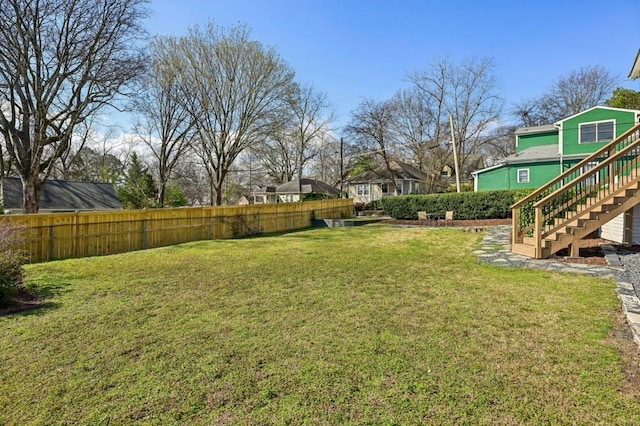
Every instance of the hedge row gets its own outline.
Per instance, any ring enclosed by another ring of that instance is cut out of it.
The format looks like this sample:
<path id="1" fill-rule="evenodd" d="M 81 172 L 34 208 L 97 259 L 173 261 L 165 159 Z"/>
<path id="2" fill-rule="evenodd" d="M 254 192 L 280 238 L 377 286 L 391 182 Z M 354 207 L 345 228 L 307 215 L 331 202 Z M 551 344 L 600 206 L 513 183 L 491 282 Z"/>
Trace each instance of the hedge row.
<path id="1" fill-rule="evenodd" d="M 418 211 L 424 211 L 428 213 L 443 217 L 447 211 L 454 211 L 454 219 L 465 220 L 494 219 L 511 218 L 511 206 L 518 200 L 529 194 L 532 190 L 502 190 L 498 191 L 468 192 L 419 195 L 411 195 L 382 198 L 382 206 L 386 214 L 396 219 L 416 220 L 418 216 Z"/>

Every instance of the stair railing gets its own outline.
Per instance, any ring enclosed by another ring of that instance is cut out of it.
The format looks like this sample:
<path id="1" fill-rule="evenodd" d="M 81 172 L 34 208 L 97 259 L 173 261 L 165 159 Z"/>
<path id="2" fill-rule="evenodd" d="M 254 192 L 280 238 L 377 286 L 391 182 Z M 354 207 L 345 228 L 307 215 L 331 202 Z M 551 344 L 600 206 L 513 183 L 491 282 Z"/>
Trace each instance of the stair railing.
<path id="1" fill-rule="evenodd" d="M 585 204 L 589 202 L 592 209 L 599 198 L 604 197 L 636 177 L 636 171 L 640 165 L 640 123 L 611 142 L 587 157 L 540 188 L 514 204 L 512 208 L 512 221 L 513 225 L 512 238 L 514 244 L 522 242 L 525 236 L 533 236 L 536 241 L 536 252 L 538 257 L 541 252 L 542 239 L 564 226 L 574 218 L 578 212 L 583 213 Z"/>

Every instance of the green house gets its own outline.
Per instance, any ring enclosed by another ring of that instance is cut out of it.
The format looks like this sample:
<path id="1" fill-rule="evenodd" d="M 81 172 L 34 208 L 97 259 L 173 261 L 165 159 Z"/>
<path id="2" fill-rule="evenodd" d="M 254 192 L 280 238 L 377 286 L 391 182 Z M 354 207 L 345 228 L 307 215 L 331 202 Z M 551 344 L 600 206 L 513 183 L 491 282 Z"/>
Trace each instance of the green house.
<path id="1" fill-rule="evenodd" d="M 499 160 L 498 164 L 474 172 L 474 190 L 479 191 L 510 189 L 536 188 L 545 184 L 631 128 L 640 121 L 640 111 L 601 106 L 597 106 L 549 125 L 519 128 L 516 132 L 516 142 L 517 152 L 513 155 Z"/>

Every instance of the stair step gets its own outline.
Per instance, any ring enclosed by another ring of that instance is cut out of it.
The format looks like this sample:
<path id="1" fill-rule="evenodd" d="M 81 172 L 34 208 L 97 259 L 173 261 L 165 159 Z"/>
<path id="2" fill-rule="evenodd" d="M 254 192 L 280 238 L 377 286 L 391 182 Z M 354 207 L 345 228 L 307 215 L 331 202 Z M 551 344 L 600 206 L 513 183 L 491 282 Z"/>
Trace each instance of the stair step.
<path id="1" fill-rule="evenodd" d="M 597 206 L 593 206 L 592 204 L 579 204 L 576 209 L 576 212 L 579 213 L 589 209 L 590 210 L 594 212 L 599 212 L 603 211 L 604 207 L 602 204 Z"/>
<path id="2" fill-rule="evenodd" d="M 518 243 L 519 244 L 512 244 L 511 249 L 513 253 L 535 258 L 536 251 L 535 246 L 531 245 Z"/>
<path id="3" fill-rule="evenodd" d="M 609 178 L 596 187 L 586 188 L 577 188 L 577 192 L 569 192 L 565 189 L 555 200 L 543 207 L 546 212 L 545 224 L 539 224 L 546 234 L 542 242 L 538 242 L 532 237 L 524 237 L 522 243 L 512 245 L 512 252 L 535 258 L 545 258 L 561 249 L 569 247 L 580 239 L 609 221 L 619 214 L 632 208 L 640 203 L 640 168 L 634 164 L 619 174 L 614 181 L 613 177 Z M 633 146 L 640 146 L 638 138 L 634 135 Z M 637 152 L 629 152 L 628 156 L 637 156 Z M 536 245 L 541 245 L 540 252 L 536 252 Z M 581 198 L 579 202 L 574 202 L 575 198 Z M 611 146 L 615 146 L 616 141 L 612 141 Z M 572 185 L 580 182 L 573 180 Z M 629 159 L 624 158 L 625 164 Z"/>

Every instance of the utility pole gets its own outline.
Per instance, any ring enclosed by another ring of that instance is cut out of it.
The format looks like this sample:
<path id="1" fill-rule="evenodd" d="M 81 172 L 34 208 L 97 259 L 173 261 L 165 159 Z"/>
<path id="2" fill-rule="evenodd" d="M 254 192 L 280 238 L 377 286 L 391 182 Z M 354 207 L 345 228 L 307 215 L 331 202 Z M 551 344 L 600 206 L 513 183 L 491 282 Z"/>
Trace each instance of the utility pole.
<path id="1" fill-rule="evenodd" d="M 341 136 L 340 141 L 340 198 L 343 198 L 343 179 L 344 175 L 343 170 L 343 139 Z"/>
<path id="2" fill-rule="evenodd" d="M 451 113 L 450 116 L 451 137 L 453 149 L 454 163 L 456 181 L 456 188 L 458 193 L 461 193 L 461 188 L 459 170 L 458 156 L 457 151 L 455 139 L 453 119 L 453 115 Z"/>

